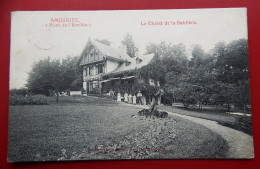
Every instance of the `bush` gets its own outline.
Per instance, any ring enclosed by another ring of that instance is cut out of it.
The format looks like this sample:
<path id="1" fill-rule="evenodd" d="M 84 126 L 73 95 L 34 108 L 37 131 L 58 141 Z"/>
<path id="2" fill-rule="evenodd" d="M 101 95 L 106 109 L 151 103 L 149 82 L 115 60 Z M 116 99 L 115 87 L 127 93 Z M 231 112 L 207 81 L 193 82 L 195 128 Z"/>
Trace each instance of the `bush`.
<path id="1" fill-rule="evenodd" d="M 237 116 L 236 121 L 234 122 L 219 122 L 219 124 L 233 128 L 237 130 L 242 131 L 248 134 L 253 135 L 252 124 L 252 118 L 247 116 Z"/>
<path id="2" fill-rule="evenodd" d="M 168 115 L 168 113 L 164 111 L 159 110 L 155 110 L 153 113 L 154 116 L 158 118 L 166 118 Z"/>
<path id="3" fill-rule="evenodd" d="M 146 117 L 150 116 L 151 118 L 152 115 L 158 118 L 166 118 L 168 115 L 168 113 L 164 111 L 158 110 L 156 110 L 152 112 L 151 111 L 147 109 L 144 109 L 140 111 L 137 113 L 141 116 L 146 116 Z"/>
<path id="4" fill-rule="evenodd" d="M 42 95 L 26 96 L 11 95 L 10 97 L 9 95 L 9 104 L 12 105 L 45 105 L 49 104 L 47 102 L 46 96 Z"/>

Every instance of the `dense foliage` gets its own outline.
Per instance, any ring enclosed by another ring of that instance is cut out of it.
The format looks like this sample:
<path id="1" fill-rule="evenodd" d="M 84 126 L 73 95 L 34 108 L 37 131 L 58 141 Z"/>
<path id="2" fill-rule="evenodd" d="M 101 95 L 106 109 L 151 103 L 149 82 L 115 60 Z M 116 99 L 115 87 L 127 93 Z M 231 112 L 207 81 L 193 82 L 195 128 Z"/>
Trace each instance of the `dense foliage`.
<path id="1" fill-rule="evenodd" d="M 135 45 L 133 40 L 133 36 L 128 33 L 127 33 L 124 38 L 122 42 L 122 44 L 126 45 L 127 49 L 127 53 L 130 57 L 134 58 L 133 57 L 137 56 L 137 54 L 139 51 L 139 50 Z"/>
<path id="2" fill-rule="evenodd" d="M 206 53 L 200 45 L 194 45 L 191 51 L 191 58 L 187 59 L 187 52 L 183 44 L 173 45 L 162 42 L 158 44 L 150 43 L 147 47 L 147 53 L 154 53 L 157 55 L 150 64 L 140 69 L 140 77 L 151 78 L 161 81 L 162 86 L 159 88 L 164 88 L 164 96 L 171 97 L 176 101 L 184 103 L 185 107 L 190 107 L 188 106 L 197 104 L 201 110 L 203 105 L 208 104 L 223 104 L 227 105 L 227 109 L 230 110 L 230 105 L 232 104 L 238 107 L 242 107 L 246 108 L 246 105 L 250 104 L 249 78 L 248 55 L 248 44 L 246 39 L 234 40 L 227 45 L 223 42 L 217 43 L 213 49 Z"/>
<path id="3" fill-rule="evenodd" d="M 9 98 L 9 104 L 12 105 L 45 105 L 49 104 L 47 102 L 46 96 L 42 95 L 38 95 L 30 96 L 31 95 L 26 96 L 16 95 L 10 95 Z"/>
<path id="4" fill-rule="evenodd" d="M 26 96 L 24 95 L 28 94 L 28 92 L 27 88 L 22 88 L 18 89 L 12 89 L 9 91 L 9 95 L 15 96 L 13 95 Z"/>
<path id="5" fill-rule="evenodd" d="M 36 94 L 39 94 L 50 95 L 54 93 L 58 96 L 58 92 L 68 90 L 80 90 L 82 87 L 82 72 L 79 67 L 78 68 L 76 64 L 78 60 L 78 57 L 67 57 L 61 61 L 57 60 L 51 60 L 50 58 L 44 59 L 46 60 L 41 60 L 33 65 L 32 70 L 29 74 L 29 78 L 28 78 L 26 86 L 27 86 L 29 92 Z"/>
<path id="6" fill-rule="evenodd" d="M 163 42 L 157 44 L 151 43 L 146 46 L 146 54 L 154 53 L 155 55 L 149 64 L 140 68 L 136 71 L 127 71 L 122 73 L 105 75 L 117 78 L 135 76 L 136 78 L 132 79 L 117 81 L 101 88 L 107 92 L 111 89 L 117 94 L 117 92 L 135 94 L 140 91 L 150 100 L 151 96 L 163 95 L 164 102 L 182 102 L 186 108 L 191 106 L 198 105 L 200 110 L 204 104 L 219 105 L 227 105 L 228 112 L 232 105 L 246 109 L 250 102 L 249 78 L 248 55 L 248 46 L 247 39 L 241 39 L 230 42 L 228 45 L 223 42 L 217 43 L 213 49 L 206 53 L 200 45 L 194 45 L 190 52 L 188 52 L 183 44 L 174 45 Z M 82 71 L 76 65 L 78 58 L 69 57 L 61 61 L 46 59 L 35 63 L 30 73 L 27 85 L 28 91 L 37 94 L 43 94 L 48 95 L 52 92 L 56 92 L 68 90 L 80 90 L 82 87 Z M 135 46 L 131 35 L 127 34 L 122 42 L 127 46 L 127 52 L 131 57 L 135 57 L 138 51 Z M 156 82 L 155 85 L 150 85 L 149 79 L 153 79 Z M 13 93 L 21 93 L 25 90 L 13 91 Z"/>

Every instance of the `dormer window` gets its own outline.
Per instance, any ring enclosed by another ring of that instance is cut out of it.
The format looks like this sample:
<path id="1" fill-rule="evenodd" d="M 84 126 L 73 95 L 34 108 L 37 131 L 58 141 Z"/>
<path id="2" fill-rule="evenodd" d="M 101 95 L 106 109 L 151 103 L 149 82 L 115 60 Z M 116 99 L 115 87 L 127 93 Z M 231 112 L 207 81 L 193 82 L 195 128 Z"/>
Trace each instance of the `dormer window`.
<path id="1" fill-rule="evenodd" d="M 127 67 L 131 62 L 130 63 L 127 59 L 125 62 Z"/>
<path id="2" fill-rule="evenodd" d="M 136 58 L 136 63 L 138 64 L 142 62 L 142 60 L 138 58 Z"/>

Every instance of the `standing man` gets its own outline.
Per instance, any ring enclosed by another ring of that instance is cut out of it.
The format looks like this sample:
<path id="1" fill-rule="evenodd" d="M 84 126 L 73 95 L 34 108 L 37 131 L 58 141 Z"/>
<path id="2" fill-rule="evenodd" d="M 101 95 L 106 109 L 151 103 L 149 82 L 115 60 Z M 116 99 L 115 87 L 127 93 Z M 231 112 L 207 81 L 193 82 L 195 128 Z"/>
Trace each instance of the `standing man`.
<path id="1" fill-rule="evenodd" d="M 137 95 L 137 104 L 143 105 L 142 104 L 142 93 L 139 91 Z"/>

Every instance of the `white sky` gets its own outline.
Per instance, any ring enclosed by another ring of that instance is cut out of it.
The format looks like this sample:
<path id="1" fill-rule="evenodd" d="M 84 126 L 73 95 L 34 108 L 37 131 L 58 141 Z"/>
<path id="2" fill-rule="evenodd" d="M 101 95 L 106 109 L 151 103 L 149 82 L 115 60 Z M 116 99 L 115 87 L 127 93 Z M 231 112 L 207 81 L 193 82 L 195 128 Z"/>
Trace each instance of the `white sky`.
<path id="1" fill-rule="evenodd" d="M 114 47 L 118 47 L 126 33 L 133 35 L 133 39 L 141 54 L 145 51 L 146 45 L 150 42 L 158 43 L 161 41 L 171 42 L 173 44 L 183 43 L 188 51 L 194 43 L 201 45 L 205 51 L 212 49 L 217 42 L 224 41 L 227 43 L 242 38 L 247 38 L 247 21 L 246 8 L 223 8 L 221 9 L 198 9 L 176 10 L 159 10 L 105 11 L 55 11 L 41 12 L 37 11 L 17 12 L 12 12 L 11 31 L 11 50 L 10 54 L 11 59 L 10 68 L 10 89 L 24 87 L 33 63 L 36 61 L 49 57 L 54 58 L 64 58 L 69 55 L 73 56 L 80 55 L 89 37 L 92 39 L 106 39 L 112 42 Z M 91 24 L 91 27 L 46 27 L 46 24 L 50 23 L 51 18 L 78 18 L 81 23 Z M 149 26 L 141 26 L 141 22 L 147 22 L 149 21 L 175 21 L 196 21 L 198 24 L 184 25 L 171 25 Z"/>

